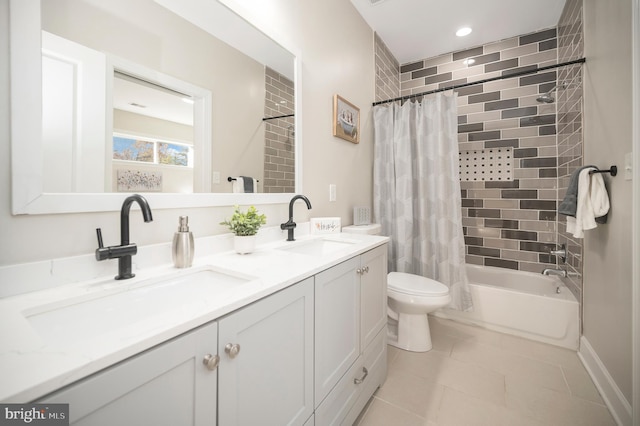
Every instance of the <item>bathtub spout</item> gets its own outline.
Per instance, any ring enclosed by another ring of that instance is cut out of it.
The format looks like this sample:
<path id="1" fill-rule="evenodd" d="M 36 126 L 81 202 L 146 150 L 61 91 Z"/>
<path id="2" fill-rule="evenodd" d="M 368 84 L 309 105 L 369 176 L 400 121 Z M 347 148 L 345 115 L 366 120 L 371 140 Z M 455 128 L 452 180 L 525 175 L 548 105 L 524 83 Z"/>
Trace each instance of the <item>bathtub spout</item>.
<path id="1" fill-rule="evenodd" d="M 549 268 L 545 268 L 542 272 L 542 275 L 550 276 L 550 275 L 563 277 L 567 277 L 567 270 Z"/>

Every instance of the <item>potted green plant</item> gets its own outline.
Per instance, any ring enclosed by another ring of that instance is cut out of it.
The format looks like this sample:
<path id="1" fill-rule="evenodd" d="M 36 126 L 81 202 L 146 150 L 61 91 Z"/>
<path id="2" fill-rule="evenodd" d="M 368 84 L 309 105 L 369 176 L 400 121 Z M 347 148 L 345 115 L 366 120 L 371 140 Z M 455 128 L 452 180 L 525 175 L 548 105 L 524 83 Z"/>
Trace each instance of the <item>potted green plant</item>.
<path id="1" fill-rule="evenodd" d="M 254 206 L 250 206 L 246 212 L 242 212 L 237 204 L 234 208 L 234 212 L 231 218 L 220 223 L 221 225 L 225 225 L 235 234 L 234 241 L 234 247 L 236 251 L 241 254 L 251 253 L 255 247 L 255 237 L 260 227 L 266 223 L 266 215 L 260 214 Z"/>

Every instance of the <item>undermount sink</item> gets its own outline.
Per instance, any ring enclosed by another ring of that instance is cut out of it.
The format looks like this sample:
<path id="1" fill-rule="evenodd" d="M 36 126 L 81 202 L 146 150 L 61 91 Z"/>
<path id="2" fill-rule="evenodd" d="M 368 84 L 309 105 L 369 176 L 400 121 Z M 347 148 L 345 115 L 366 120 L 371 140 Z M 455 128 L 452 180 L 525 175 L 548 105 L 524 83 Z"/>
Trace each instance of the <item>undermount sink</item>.
<path id="1" fill-rule="evenodd" d="M 355 243 L 356 241 L 321 238 L 306 241 L 302 241 L 291 243 L 287 247 L 287 245 L 278 248 L 280 250 L 312 256 L 324 256 L 345 248 Z"/>
<path id="2" fill-rule="evenodd" d="M 66 301 L 61 307 L 59 303 L 52 305 L 45 305 L 25 312 L 25 316 L 31 325 L 47 343 L 71 343 L 120 330 L 130 331 L 132 325 L 146 321 L 153 327 L 152 321 L 157 315 L 178 312 L 182 309 L 192 308 L 206 298 L 220 297 L 238 286 L 254 280 L 255 278 L 206 268 L 187 272 L 183 271 L 172 276 L 142 281 L 131 288 L 86 300 L 84 297 Z"/>

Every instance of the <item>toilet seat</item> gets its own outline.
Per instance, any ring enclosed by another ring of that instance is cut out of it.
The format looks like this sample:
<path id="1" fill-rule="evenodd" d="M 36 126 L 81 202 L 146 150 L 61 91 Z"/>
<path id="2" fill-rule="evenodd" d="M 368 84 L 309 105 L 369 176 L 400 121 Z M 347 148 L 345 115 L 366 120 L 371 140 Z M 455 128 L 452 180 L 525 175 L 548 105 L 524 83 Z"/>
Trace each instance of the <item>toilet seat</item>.
<path id="1" fill-rule="evenodd" d="M 390 291 L 408 295 L 423 296 L 446 296 L 449 292 L 449 288 L 443 284 L 429 278 L 412 274 L 399 272 L 392 272 L 388 274 L 387 285 Z"/>

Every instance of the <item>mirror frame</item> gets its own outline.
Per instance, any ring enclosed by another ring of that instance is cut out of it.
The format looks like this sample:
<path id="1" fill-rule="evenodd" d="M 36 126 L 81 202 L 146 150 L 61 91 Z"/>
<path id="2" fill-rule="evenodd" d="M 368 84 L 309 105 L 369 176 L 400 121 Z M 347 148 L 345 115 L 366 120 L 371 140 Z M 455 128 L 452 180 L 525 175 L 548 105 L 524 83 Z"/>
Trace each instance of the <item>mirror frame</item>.
<path id="1" fill-rule="evenodd" d="M 10 61 L 11 83 L 11 167 L 12 213 L 16 215 L 27 214 L 51 214 L 119 211 L 126 193 L 43 193 L 43 162 L 41 134 L 42 130 L 42 84 L 41 66 L 33 66 L 41 63 L 41 19 L 40 0 L 10 0 Z M 255 205 L 288 203 L 294 193 L 271 194 L 267 193 L 242 194 L 236 193 L 195 193 L 187 194 L 165 193 L 144 193 L 145 197 L 155 209 L 189 208 L 239 205 Z M 299 50 L 275 38 L 275 34 L 262 22 L 230 0 L 220 0 L 224 5 L 293 54 L 294 58 L 295 120 L 296 137 L 295 144 L 295 193 L 302 193 L 302 118 L 300 113 L 302 104 L 301 57 Z"/>

